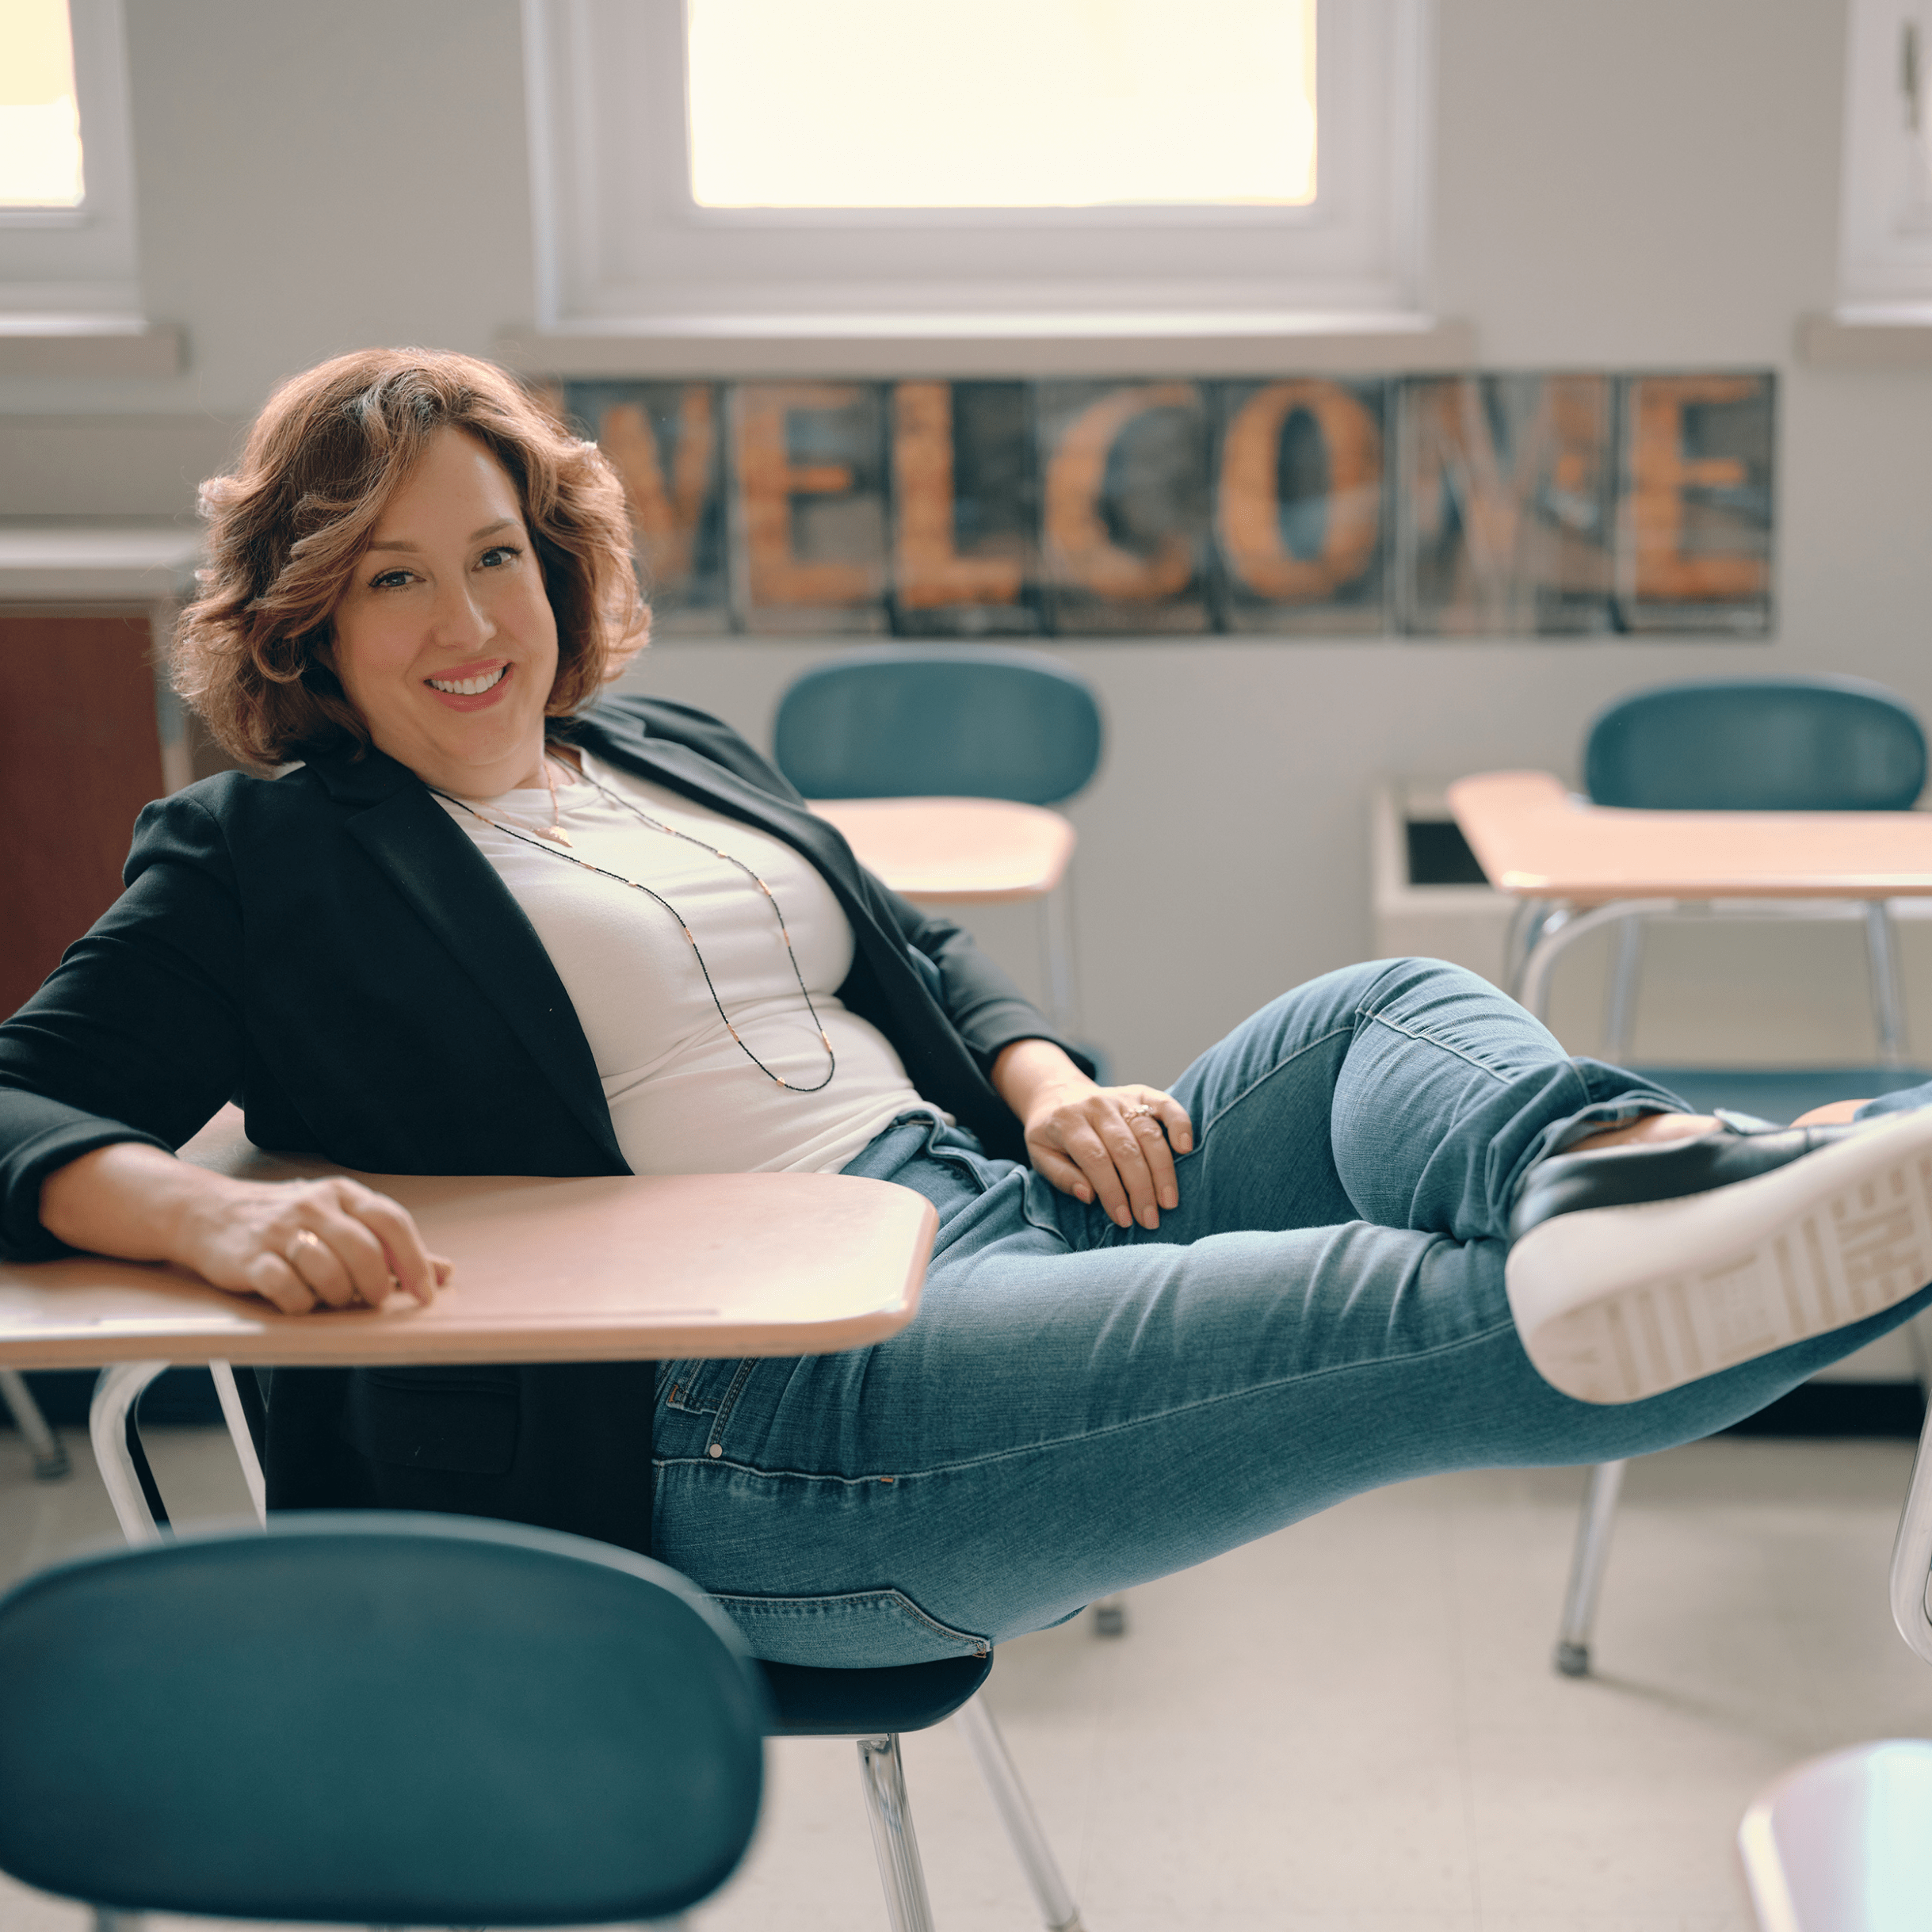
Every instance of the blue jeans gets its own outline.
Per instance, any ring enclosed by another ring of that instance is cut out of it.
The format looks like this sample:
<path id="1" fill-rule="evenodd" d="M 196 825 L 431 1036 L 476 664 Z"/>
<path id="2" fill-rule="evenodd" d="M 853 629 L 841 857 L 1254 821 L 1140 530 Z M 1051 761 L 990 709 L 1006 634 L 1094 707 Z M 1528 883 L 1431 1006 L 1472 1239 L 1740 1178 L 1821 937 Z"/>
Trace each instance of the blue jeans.
<path id="1" fill-rule="evenodd" d="M 658 1381 L 656 1551 L 717 1596 L 759 1656 L 805 1664 L 878 1667 L 965 1654 L 1071 1616 L 1095 1598 L 1199 1562 L 1376 1486 L 1457 1468 L 1591 1462 L 1663 1449 L 1730 1425 L 1917 1311 L 1932 1289 L 1884 1315 L 1632 1406 L 1588 1406 L 1543 1383 L 1518 1344 L 1503 1289 L 1506 1220 L 1521 1178 L 1533 1160 L 1603 1126 L 1683 1103 L 1615 1067 L 1566 1056 L 1544 1027 L 1482 980 L 1441 962 L 1403 960 L 1336 972 L 1275 1000 L 1198 1060 L 1172 1088 L 1196 1123 L 1196 1149 L 1176 1163 L 1182 1202 L 1155 1231 L 1119 1227 L 1020 1165 L 987 1157 L 971 1136 L 918 1117 L 888 1128 L 846 1170 L 911 1186 L 934 1202 L 941 1223 L 918 1317 L 901 1334 L 869 1349 L 819 1357 L 666 1363 Z"/>

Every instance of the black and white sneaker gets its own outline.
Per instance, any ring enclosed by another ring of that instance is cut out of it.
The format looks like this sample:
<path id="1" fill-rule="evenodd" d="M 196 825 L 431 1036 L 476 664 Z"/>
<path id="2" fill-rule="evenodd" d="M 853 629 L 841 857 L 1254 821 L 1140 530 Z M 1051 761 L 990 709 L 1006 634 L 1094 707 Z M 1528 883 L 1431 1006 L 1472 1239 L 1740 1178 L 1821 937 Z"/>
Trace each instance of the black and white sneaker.
<path id="1" fill-rule="evenodd" d="M 1932 1282 L 1932 1109 L 1853 1124 L 1741 1133 L 1728 1128 L 1682 1140 L 1553 1157 L 1533 1168 L 1511 1219 L 1506 1285 L 1519 1334 L 1534 1367 L 1559 1391 L 1596 1404 L 1635 1402 L 1885 1310 Z"/>

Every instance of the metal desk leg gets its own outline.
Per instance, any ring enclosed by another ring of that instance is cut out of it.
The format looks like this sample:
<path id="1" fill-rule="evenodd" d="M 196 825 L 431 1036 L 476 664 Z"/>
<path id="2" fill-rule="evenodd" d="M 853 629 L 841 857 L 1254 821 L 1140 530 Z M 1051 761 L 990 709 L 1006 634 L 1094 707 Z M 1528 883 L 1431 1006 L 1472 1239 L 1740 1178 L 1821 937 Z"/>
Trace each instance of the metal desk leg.
<path id="1" fill-rule="evenodd" d="M 1589 1674 L 1591 1637 L 1626 1461 L 1621 1460 L 1594 1465 L 1591 1469 L 1579 1528 L 1553 1663 L 1560 1673 L 1573 1678 Z"/>
<path id="2" fill-rule="evenodd" d="M 231 1365 L 224 1361 L 212 1361 L 208 1365 L 235 1453 L 258 1521 L 265 1525 L 265 1481 L 250 1418 Z"/>
<path id="3" fill-rule="evenodd" d="M 90 1408 L 90 1431 L 97 1466 L 125 1538 L 132 1545 L 159 1543 L 166 1520 L 134 1431 L 133 1411 L 142 1393 L 169 1365 L 165 1361 L 117 1364 L 101 1372 Z"/>
<path id="4" fill-rule="evenodd" d="M 1618 929 L 1604 1030 L 1602 1058 L 1618 1065 L 1626 1064 L 1633 1035 L 1644 941 L 1644 927 L 1642 919 L 1633 915 L 1625 918 Z"/>
<path id="5" fill-rule="evenodd" d="M 49 1427 L 21 1375 L 17 1370 L 0 1370 L 0 1400 L 3 1400 L 32 1456 L 36 1480 L 48 1481 L 62 1479 L 70 1472 L 71 1465 L 67 1451 Z"/>
<path id="6" fill-rule="evenodd" d="M 1587 934 L 1628 918 L 1662 915 L 1675 909 L 1680 902 L 1669 899 L 1647 899 L 1613 902 L 1580 911 L 1566 906 L 1549 910 L 1525 956 L 1514 991 L 1518 1000 L 1537 1018 L 1547 1021 L 1550 980 L 1555 965 L 1563 952 Z"/>
<path id="7" fill-rule="evenodd" d="M 1899 976 L 1896 935 L 1888 901 L 1867 901 L 1864 907 L 1868 955 L 1874 1012 L 1882 1063 L 1891 1068 L 1905 1064 L 1905 1031 L 1904 1008 Z"/>

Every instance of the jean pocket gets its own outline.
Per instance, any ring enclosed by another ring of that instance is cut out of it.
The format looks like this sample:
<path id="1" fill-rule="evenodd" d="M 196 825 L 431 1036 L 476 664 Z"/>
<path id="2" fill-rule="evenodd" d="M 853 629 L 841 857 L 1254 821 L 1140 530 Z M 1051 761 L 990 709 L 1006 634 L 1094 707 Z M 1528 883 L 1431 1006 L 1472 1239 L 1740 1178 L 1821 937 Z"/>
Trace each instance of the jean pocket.
<path id="1" fill-rule="evenodd" d="M 964 1656 L 983 1657 L 991 1646 L 985 1636 L 956 1628 L 931 1616 L 902 1591 L 888 1589 L 811 1596 L 714 1594 L 713 1601 L 735 1625 L 754 1656 L 774 1663 L 840 1669 L 888 1667 Z"/>
<path id="2" fill-rule="evenodd" d="M 683 1360 L 669 1363 L 659 1380 L 664 1407 L 671 1411 L 702 1416 L 715 1415 L 731 1390 L 742 1364 L 737 1358 Z"/>

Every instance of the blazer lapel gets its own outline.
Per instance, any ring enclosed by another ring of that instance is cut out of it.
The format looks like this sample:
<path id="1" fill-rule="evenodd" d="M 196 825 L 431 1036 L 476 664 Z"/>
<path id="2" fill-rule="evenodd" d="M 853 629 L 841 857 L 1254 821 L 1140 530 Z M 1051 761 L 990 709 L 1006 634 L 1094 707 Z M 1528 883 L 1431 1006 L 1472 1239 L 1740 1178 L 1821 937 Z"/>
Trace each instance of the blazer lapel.
<path id="1" fill-rule="evenodd" d="M 618 1147 L 593 1054 L 567 994 L 533 928 L 494 870 L 424 786 L 397 766 L 394 786 L 330 786 L 347 803 L 356 792 L 382 793 L 348 819 L 346 829 L 400 892 L 482 994 L 498 1010 L 546 1077 L 619 1174 L 630 1171 Z M 364 766 L 357 777 L 376 777 Z"/>

